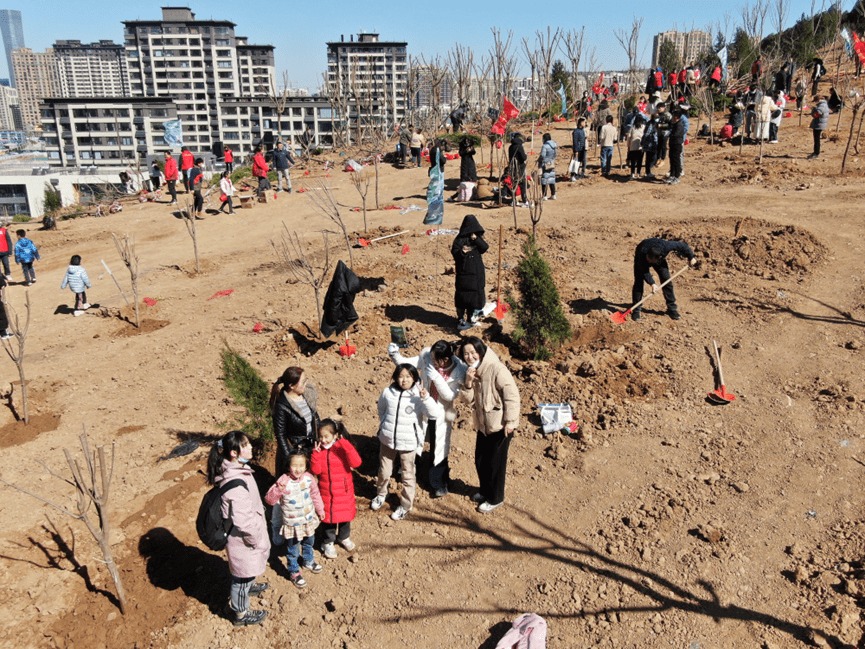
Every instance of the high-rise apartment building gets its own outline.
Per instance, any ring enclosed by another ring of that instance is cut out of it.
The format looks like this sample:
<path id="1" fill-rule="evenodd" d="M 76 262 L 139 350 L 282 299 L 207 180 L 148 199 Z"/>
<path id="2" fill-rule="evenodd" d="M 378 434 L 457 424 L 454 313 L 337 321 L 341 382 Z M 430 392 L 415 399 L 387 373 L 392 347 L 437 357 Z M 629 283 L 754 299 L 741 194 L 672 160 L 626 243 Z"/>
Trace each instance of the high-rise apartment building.
<path id="1" fill-rule="evenodd" d="M 57 59 L 53 49 L 49 48 L 43 53 L 33 51 L 28 48 L 20 48 L 12 51 L 12 64 L 16 80 L 22 119 L 26 129 L 37 127 L 41 122 L 39 110 L 39 103 L 42 98 L 49 97 L 56 97 L 60 95 L 60 86 Z"/>
<path id="2" fill-rule="evenodd" d="M 0 86 L 0 131 L 21 131 L 22 127 L 18 93 L 17 89 L 9 87 Z"/>
<path id="3" fill-rule="evenodd" d="M 250 45 L 245 37 L 235 36 L 234 22 L 215 20 L 196 20 L 193 12 L 188 7 L 162 7 L 162 20 L 124 21 L 124 33 L 130 80 L 130 90 L 133 97 L 154 97 L 172 99 L 177 107 L 177 116 L 182 120 L 184 144 L 192 150 L 208 150 L 215 142 L 223 140 L 220 118 L 223 101 L 241 96 L 266 98 L 270 95 L 274 69 L 273 46 Z"/>
<path id="4" fill-rule="evenodd" d="M 673 30 L 660 33 L 653 38 L 652 68 L 657 67 L 660 53 L 660 48 L 664 41 L 671 41 L 676 48 L 683 66 L 691 63 L 701 54 L 712 47 L 712 39 L 711 34 L 696 29 L 689 32 L 681 32 Z"/>
<path id="5" fill-rule="evenodd" d="M 380 42 L 378 33 L 360 33 L 356 41 L 352 35 L 349 42 L 345 42 L 343 37 L 339 42 L 327 42 L 327 86 L 330 93 L 338 93 L 344 97 L 350 97 L 349 119 L 354 127 L 360 121 L 372 122 L 390 129 L 405 116 L 406 108 L 407 63 L 406 42 Z"/>
<path id="6" fill-rule="evenodd" d="M 22 22 L 22 16 L 20 11 L 4 9 L 0 11 L 0 33 L 2 35 L 7 61 L 11 84 L 13 87 L 16 85 L 11 54 L 13 50 L 25 47 Z"/>
<path id="7" fill-rule="evenodd" d="M 108 40 L 102 40 L 97 43 L 84 44 L 76 40 L 57 40 L 53 47 L 57 59 L 60 88 L 60 96 L 69 98 L 90 97 L 130 97 L 130 88 L 125 47 Z"/>

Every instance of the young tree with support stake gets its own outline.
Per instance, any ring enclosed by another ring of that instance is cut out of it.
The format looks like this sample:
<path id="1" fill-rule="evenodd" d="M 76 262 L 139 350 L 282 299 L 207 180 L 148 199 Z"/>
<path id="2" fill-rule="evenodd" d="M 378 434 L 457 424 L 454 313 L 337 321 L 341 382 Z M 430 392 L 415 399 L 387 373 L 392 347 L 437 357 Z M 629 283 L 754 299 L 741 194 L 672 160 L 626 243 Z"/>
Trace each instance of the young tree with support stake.
<path id="1" fill-rule="evenodd" d="M 23 327 L 15 309 L 8 303 L 6 287 L 0 289 L 2 297 L 2 307 L 5 311 L 8 322 L 8 329 L 12 334 L 18 349 L 17 354 L 13 350 L 13 345 L 8 338 L 2 340 L 3 347 L 17 368 L 21 385 L 23 422 L 29 424 L 29 413 L 27 391 L 27 384 L 24 369 L 24 350 L 27 333 L 29 328 L 31 311 L 29 296 L 29 290 L 25 290 L 25 301 L 26 317 Z"/>

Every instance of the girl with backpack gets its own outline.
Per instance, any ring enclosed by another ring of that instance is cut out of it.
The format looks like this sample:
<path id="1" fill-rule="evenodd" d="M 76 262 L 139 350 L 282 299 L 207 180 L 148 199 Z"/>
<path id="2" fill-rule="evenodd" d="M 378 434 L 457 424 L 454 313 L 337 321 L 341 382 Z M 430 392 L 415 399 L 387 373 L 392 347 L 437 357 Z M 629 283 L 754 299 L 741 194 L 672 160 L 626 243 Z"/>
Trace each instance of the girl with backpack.
<path id="1" fill-rule="evenodd" d="M 236 485 L 229 488 L 222 495 L 222 518 L 232 523 L 228 535 L 226 548 L 231 576 L 230 597 L 226 612 L 236 627 L 260 624 L 268 616 L 265 610 L 250 610 L 249 595 L 259 595 L 269 588 L 268 583 L 256 583 L 255 578 L 265 572 L 270 548 L 264 509 L 249 461 L 252 459 L 252 448 L 248 437 L 240 431 L 232 431 L 220 439 L 212 448 L 208 457 L 207 478 L 208 483 L 217 487 L 229 486 L 229 482 L 235 481 Z"/>
<path id="2" fill-rule="evenodd" d="M 417 368 L 408 364 L 399 364 L 392 375 L 392 384 L 383 391 L 378 401 L 378 411 L 380 422 L 378 437 L 380 441 L 379 468 L 376 486 L 378 495 L 369 503 L 372 510 L 377 511 L 384 505 L 394 462 L 398 459 L 401 465 L 402 489 L 400 496 L 400 506 L 390 515 L 393 521 L 403 520 L 412 509 L 416 488 L 415 460 L 423 451 L 425 434 L 422 425 L 422 417 L 437 416 L 436 403 L 422 386 L 418 387 L 419 375 Z"/>
<path id="3" fill-rule="evenodd" d="M 306 587 L 306 582 L 301 572 L 298 557 L 302 555 L 303 565 L 313 573 L 320 573 L 323 567 L 314 561 L 313 547 L 315 531 L 324 515 L 324 505 L 315 479 L 308 470 L 308 460 L 305 454 L 296 450 L 289 458 L 289 468 L 287 473 L 282 475 L 266 494 L 265 501 L 270 505 L 278 504 L 282 512 L 280 533 L 286 540 L 286 554 L 290 581 L 299 588 Z"/>
<path id="4" fill-rule="evenodd" d="M 322 554 L 329 559 L 335 559 L 337 555 L 334 545 L 338 541 L 349 553 L 357 547 L 350 537 L 351 521 L 355 518 L 356 510 L 352 469 L 357 468 L 361 465 L 361 459 L 357 451 L 348 439 L 344 425 L 331 419 L 324 419 L 318 428 L 318 441 L 312 454 L 310 471 L 319 479 L 319 488 L 324 505 L 321 528 L 324 534 L 322 546 Z"/>

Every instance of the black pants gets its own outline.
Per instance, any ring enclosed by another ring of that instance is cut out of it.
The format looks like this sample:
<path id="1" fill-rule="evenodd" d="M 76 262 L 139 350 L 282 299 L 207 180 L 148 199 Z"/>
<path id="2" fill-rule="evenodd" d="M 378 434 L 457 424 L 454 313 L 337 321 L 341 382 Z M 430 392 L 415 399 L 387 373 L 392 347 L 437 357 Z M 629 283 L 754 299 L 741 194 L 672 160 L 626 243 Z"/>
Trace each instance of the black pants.
<path id="1" fill-rule="evenodd" d="M 652 174 L 652 167 L 655 162 L 655 157 L 656 155 L 654 151 L 648 150 L 645 153 L 645 171 L 646 175 Z"/>
<path id="2" fill-rule="evenodd" d="M 556 195 L 556 183 L 551 183 L 548 185 L 542 184 L 542 196 L 546 198 L 547 192 L 547 188 L 550 187 L 550 196 L 553 197 Z"/>
<path id="3" fill-rule="evenodd" d="M 233 162 L 226 162 L 225 165 L 225 169 L 230 173 L 234 172 L 233 171 Z"/>
<path id="4" fill-rule="evenodd" d="M 586 164 L 587 160 L 587 151 L 585 148 L 578 152 L 577 157 L 578 161 L 580 165 L 580 176 L 585 177 L 587 172 Z"/>
<path id="5" fill-rule="evenodd" d="M 271 188 L 270 180 L 265 176 L 263 177 L 259 177 L 259 182 L 257 192 L 257 196 L 260 198 L 263 193 Z"/>
<path id="6" fill-rule="evenodd" d="M 430 443 L 430 449 L 429 458 L 430 466 L 428 474 L 429 478 L 429 487 L 432 492 L 436 491 L 440 489 L 448 489 L 450 478 L 449 458 L 446 456 L 439 464 L 435 464 L 435 450 L 438 444 L 437 433 L 437 422 L 434 420 L 429 420 L 427 426 L 427 433 Z"/>
<path id="7" fill-rule="evenodd" d="M 351 523 L 349 520 L 348 522 L 336 523 L 321 523 L 320 528 L 322 532 L 322 537 L 323 543 L 334 543 L 338 541 L 343 541 L 350 537 Z"/>
<path id="8" fill-rule="evenodd" d="M 8 328 L 8 320 L 5 309 L 5 306 L 0 301 L 0 333 L 5 333 Z"/>
<path id="9" fill-rule="evenodd" d="M 79 293 L 75 293 L 76 298 L 75 305 L 75 310 L 83 310 L 86 303 L 87 303 L 86 293 L 87 292 L 83 291 Z"/>
<path id="10" fill-rule="evenodd" d="M 509 447 L 513 436 L 507 436 L 504 430 L 486 435 L 478 430 L 475 451 L 475 464 L 480 486 L 479 491 L 486 502 L 495 505 L 504 502 L 506 472 Z"/>
<path id="11" fill-rule="evenodd" d="M 159 177 L 151 176 L 150 179 L 153 191 L 157 191 L 160 187 L 161 186 Z"/>
<path id="12" fill-rule="evenodd" d="M 4 271 L 4 275 L 8 277 L 10 276 L 9 256 L 9 252 L 2 252 L 0 255 L 0 261 L 2 264 Z"/>
<path id="13" fill-rule="evenodd" d="M 176 184 L 176 180 L 167 180 L 168 190 L 171 195 L 173 202 L 177 202 Z"/>
<path id="14" fill-rule="evenodd" d="M 659 162 L 665 160 L 667 155 L 668 143 L 669 136 L 663 133 L 659 133 L 657 149 L 655 160 Z"/>
<path id="15" fill-rule="evenodd" d="M 669 150 L 670 160 L 670 176 L 677 178 L 681 176 L 682 168 L 683 142 L 678 141 L 671 141 Z"/>
<path id="16" fill-rule="evenodd" d="M 408 145 L 400 144 L 399 147 L 400 164 L 402 168 L 406 167 L 406 162 L 408 150 Z"/>
<path id="17" fill-rule="evenodd" d="M 821 140 L 822 130 L 818 129 L 813 129 L 813 136 L 814 144 L 813 155 L 818 156 L 821 150 Z"/>
<path id="18" fill-rule="evenodd" d="M 221 206 L 219 210 L 221 212 L 223 211 L 226 205 L 227 205 L 229 209 L 229 213 L 233 213 L 233 207 L 232 198 L 231 196 L 227 196 L 225 201 L 223 201 Z"/>
<path id="19" fill-rule="evenodd" d="M 643 156 L 643 150 L 637 150 L 635 151 L 628 151 L 627 158 L 629 164 L 631 175 L 640 174 L 642 170 Z"/>
<path id="20" fill-rule="evenodd" d="M 183 185 L 187 193 L 190 191 L 189 178 L 189 170 L 182 170 L 182 179 Z"/>
<path id="21" fill-rule="evenodd" d="M 203 207 L 203 197 L 200 190 L 194 190 L 194 206 L 193 210 L 197 213 L 202 211 Z"/>
<path id="22" fill-rule="evenodd" d="M 769 127 L 769 141 L 777 141 L 778 135 L 778 125 L 774 123 L 770 122 Z"/>
<path id="23" fill-rule="evenodd" d="M 632 305 L 638 302 L 643 298 L 644 286 L 644 279 L 643 275 L 648 263 L 645 258 L 645 253 L 638 253 L 635 257 L 634 270 L 634 284 L 632 290 Z M 662 289 L 667 306 L 669 312 L 678 312 L 672 281 Z M 658 262 L 650 267 L 654 268 L 661 283 L 669 279 L 671 275 L 666 259 L 660 259 Z M 638 315 L 641 310 L 641 306 L 633 310 L 633 315 Z"/>

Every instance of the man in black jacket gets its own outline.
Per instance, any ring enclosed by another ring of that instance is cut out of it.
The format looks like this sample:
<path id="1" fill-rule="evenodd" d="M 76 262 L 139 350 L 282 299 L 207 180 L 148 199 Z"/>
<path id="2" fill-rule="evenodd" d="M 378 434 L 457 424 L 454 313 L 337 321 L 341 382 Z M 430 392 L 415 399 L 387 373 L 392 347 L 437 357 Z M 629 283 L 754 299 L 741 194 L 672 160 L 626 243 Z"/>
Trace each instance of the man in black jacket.
<path id="1" fill-rule="evenodd" d="M 656 165 L 665 160 L 667 156 L 668 143 L 672 121 L 672 116 L 665 103 L 659 103 L 656 105 L 658 125 L 658 143 L 656 157 Z"/>
<path id="2" fill-rule="evenodd" d="M 661 283 L 667 282 L 671 275 L 666 258 L 669 253 L 674 252 L 688 259 L 689 263 L 692 267 L 696 265 L 696 257 L 687 243 L 656 238 L 650 238 L 642 241 L 636 248 L 634 262 L 634 282 L 632 290 L 632 303 L 635 304 L 643 298 L 643 286 L 644 282 L 652 286 L 652 294 L 659 290 L 650 272 L 654 268 Z M 663 292 L 667 307 L 667 313 L 673 319 L 678 321 L 681 317 L 678 311 L 672 282 L 663 287 Z M 641 319 L 641 307 L 636 307 L 631 314 L 631 319 L 637 321 Z"/>
<path id="3" fill-rule="evenodd" d="M 681 109 L 674 109 L 669 139 L 670 172 L 669 177 L 666 182 L 672 185 L 678 183 L 683 170 L 683 149 L 686 132 Z"/>
<path id="4" fill-rule="evenodd" d="M 530 207 L 527 194 L 526 177 L 526 169 L 527 155 L 523 147 L 523 139 L 521 133 L 517 132 L 512 134 L 511 138 L 511 142 L 508 153 L 509 168 L 511 179 L 511 187 L 514 195 L 513 200 L 516 201 L 516 188 L 519 186 L 522 201 L 517 205 L 521 207 Z"/>
<path id="5" fill-rule="evenodd" d="M 290 179 L 289 168 L 295 164 L 290 152 L 285 148 L 283 142 L 279 142 L 272 155 L 273 159 L 273 166 L 277 173 L 278 188 L 276 189 L 277 193 L 282 191 L 282 181 L 285 177 L 287 192 L 292 193 L 291 177 Z"/>

